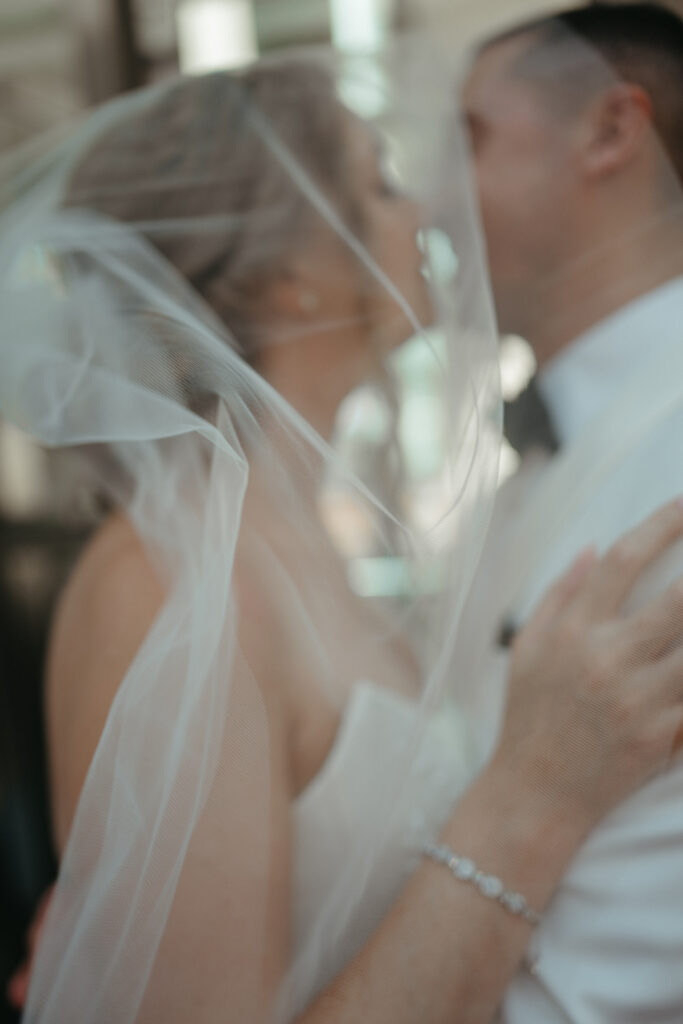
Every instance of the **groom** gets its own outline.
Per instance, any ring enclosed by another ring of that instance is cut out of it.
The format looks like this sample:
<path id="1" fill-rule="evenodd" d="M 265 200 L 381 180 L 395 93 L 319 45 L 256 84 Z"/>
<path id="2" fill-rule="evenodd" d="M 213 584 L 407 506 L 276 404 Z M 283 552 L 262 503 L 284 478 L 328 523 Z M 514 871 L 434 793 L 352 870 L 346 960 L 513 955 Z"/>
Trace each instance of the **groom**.
<path id="1" fill-rule="evenodd" d="M 471 708 L 489 748 L 501 714 L 508 643 L 547 586 L 588 543 L 603 549 L 654 508 L 683 493 L 683 22 L 654 4 L 596 5 L 522 27 L 486 45 L 475 60 L 464 95 L 500 331 L 522 335 L 533 345 L 539 369 L 535 385 L 547 412 L 532 419 L 552 426 L 555 437 L 547 453 L 532 443 L 516 477 L 502 489 L 480 571 L 460 633 L 459 678 L 477 680 Z M 683 1022 L 683 764 L 679 762 L 611 816 L 586 843 L 532 940 L 528 969 L 519 974 L 500 1009 L 504 1024 L 627 1024 Z M 683 573 L 683 550 L 678 549 L 648 580 L 646 590 L 657 592 Z"/>

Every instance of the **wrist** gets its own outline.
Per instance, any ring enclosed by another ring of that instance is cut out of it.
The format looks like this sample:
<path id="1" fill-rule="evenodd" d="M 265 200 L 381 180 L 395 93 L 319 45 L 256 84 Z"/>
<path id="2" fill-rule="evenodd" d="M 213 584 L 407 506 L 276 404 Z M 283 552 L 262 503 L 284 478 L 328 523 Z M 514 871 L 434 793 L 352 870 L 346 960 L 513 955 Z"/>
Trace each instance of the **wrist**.
<path id="1" fill-rule="evenodd" d="M 507 886 L 518 889 L 539 912 L 544 908 L 590 829 L 588 822 L 579 814 L 568 810 L 548 795 L 542 787 L 531 784 L 511 771 L 508 764 L 494 758 L 461 800 L 442 838 L 464 856 L 472 857 L 483 870 L 500 876 Z"/>

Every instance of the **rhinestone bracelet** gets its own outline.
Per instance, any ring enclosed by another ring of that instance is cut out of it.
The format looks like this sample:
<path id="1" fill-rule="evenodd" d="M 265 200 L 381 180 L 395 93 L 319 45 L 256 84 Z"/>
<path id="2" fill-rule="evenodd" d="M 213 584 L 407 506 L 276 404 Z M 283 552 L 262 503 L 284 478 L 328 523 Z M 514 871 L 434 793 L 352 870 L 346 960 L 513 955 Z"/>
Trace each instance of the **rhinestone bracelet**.
<path id="1" fill-rule="evenodd" d="M 445 866 L 458 880 L 472 885 L 485 897 L 500 904 L 508 912 L 535 926 L 541 922 L 541 916 L 531 908 L 522 894 L 506 889 L 503 882 L 496 876 L 486 874 L 479 870 L 472 860 L 459 856 L 446 845 L 429 843 L 423 846 L 421 852 L 427 857 Z"/>

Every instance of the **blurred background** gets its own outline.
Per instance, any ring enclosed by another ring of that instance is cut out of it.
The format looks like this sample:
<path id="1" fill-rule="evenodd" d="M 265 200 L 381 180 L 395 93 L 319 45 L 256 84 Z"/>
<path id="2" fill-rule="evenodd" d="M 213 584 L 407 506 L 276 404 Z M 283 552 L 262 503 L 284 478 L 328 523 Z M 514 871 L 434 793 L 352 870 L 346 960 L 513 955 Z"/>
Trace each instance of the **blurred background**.
<path id="1" fill-rule="evenodd" d="M 321 0 L 0 0 L 0 155 L 72 119 L 91 106 L 181 70 L 191 73 L 244 64 L 259 54 L 282 48 L 331 43 L 343 52 L 370 52 L 392 31 L 416 27 L 446 11 L 462 49 L 483 34 L 560 5 L 534 0 Z M 68 516 L 59 513 L 63 467 L 46 458 L 15 430 L 0 424 L 0 1024 L 17 1020 L 5 997 L 6 981 L 23 955 L 25 931 L 40 896 L 52 878 L 55 868 L 50 839 L 45 783 L 41 684 L 47 625 L 56 596 L 90 527 L 87 507 Z M 505 398 L 514 398 L 533 373 L 533 358 L 522 339 L 505 339 L 501 352 Z M 505 446 L 502 476 L 515 467 L 515 451 Z"/>

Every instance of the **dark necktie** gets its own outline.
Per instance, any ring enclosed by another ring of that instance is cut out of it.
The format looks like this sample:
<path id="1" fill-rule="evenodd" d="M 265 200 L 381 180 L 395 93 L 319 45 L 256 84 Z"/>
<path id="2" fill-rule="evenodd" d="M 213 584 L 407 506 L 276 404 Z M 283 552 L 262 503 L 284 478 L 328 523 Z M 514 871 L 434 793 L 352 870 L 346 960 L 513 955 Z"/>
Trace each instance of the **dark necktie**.
<path id="1" fill-rule="evenodd" d="M 514 400 L 505 404 L 504 421 L 504 431 L 509 442 L 522 456 L 535 446 L 554 454 L 558 450 L 559 444 L 550 413 L 533 378 L 527 388 Z"/>
<path id="2" fill-rule="evenodd" d="M 532 449 L 536 448 L 555 454 L 559 448 L 559 442 L 555 432 L 550 413 L 533 378 L 529 385 L 514 401 L 505 404 L 504 429 L 506 438 L 522 457 Z M 497 637 L 498 645 L 506 648 L 510 647 L 519 629 L 519 625 L 511 616 L 504 619 L 500 626 Z"/>

